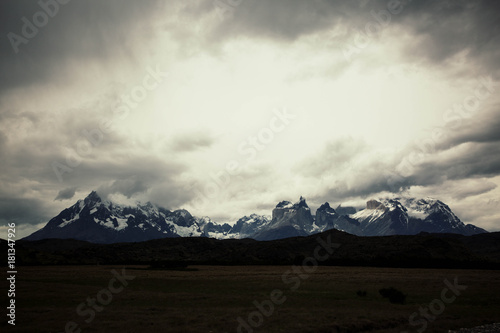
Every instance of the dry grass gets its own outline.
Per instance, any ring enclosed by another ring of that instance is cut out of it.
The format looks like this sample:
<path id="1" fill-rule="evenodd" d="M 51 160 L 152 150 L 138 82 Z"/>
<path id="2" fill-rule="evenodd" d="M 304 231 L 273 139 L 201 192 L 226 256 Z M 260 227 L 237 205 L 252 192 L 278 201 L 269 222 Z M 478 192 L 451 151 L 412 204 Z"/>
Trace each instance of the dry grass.
<path id="1" fill-rule="evenodd" d="M 143 266 L 128 267 L 127 272 L 136 276 L 122 292 L 114 295 L 113 300 L 88 324 L 75 312 L 78 305 L 108 286 L 112 268 L 121 271 L 121 267 L 111 266 L 56 266 L 52 267 L 24 267 L 19 269 L 17 280 L 17 324 L 14 328 L 2 321 L 1 332 L 63 332 L 66 322 L 71 321 L 78 323 L 83 332 L 237 332 L 237 317 L 245 318 L 256 309 L 252 302 L 269 300 L 271 291 L 275 289 L 282 290 L 287 299 L 282 305 L 277 305 L 273 314 L 264 318 L 263 324 L 254 332 L 398 332 L 405 330 L 415 333 L 420 326 L 409 326 L 408 317 L 422 305 L 428 305 L 432 300 L 440 297 L 444 279 L 452 280 L 456 275 L 460 283 L 469 287 L 433 321 L 429 323 L 426 332 L 445 332 L 449 329 L 474 326 L 485 323 L 500 322 L 500 271 L 468 270 L 412 269 L 349 267 L 321 267 L 304 279 L 295 291 L 290 290 L 292 284 L 285 284 L 280 277 L 290 266 L 248 266 L 244 267 L 200 266 L 188 271 L 148 270 Z M 378 290 L 384 287 L 393 287 L 404 292 L 407 296 L 405 305 L 392 304 L 380 296 Z M 361 297 L 356 295 L 357 290 L 367 290 L 367 297 Z"/>

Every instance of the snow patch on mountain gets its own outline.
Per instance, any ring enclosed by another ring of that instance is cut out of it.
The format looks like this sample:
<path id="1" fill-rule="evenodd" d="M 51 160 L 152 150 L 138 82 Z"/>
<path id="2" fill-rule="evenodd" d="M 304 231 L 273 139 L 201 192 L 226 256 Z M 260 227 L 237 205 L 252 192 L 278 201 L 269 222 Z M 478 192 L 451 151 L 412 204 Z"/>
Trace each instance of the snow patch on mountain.
<path id="1" fill-rule="evenodd" d="M 78 213 L 74 216 L 75 217 L 69 220 L 64 220 L 63 218 L 63 223 L 62 223 L 57 226 L 60 228 L 62 228 L 74 222 L 79 219 L 79 215 Z"/>
<path id="2" fill-rule="evenodd" d="M 202 234 L 198 227 L 194 225 L 187 227 L 176 225 L 174 226 L 175 232 L 175 233 L 181 237 L 198 237 Z"/>
<path id="3" fill-rule="evenodd" d="M 350 215 L 350 217 L 356 220 L 361 220 L 366 221 L 369 223 L 375 221 L 382 216 L 385 212 L 385 210 L 379 209 L 364 209 L 354 214 Z"/>

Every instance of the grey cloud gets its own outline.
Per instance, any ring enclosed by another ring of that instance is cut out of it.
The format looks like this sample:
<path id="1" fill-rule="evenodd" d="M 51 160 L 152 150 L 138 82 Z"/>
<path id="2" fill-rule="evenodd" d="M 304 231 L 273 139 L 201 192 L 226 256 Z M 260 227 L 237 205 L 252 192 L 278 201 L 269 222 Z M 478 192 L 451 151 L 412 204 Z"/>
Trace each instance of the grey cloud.
<path id="1" fill-rule="evenodd" d="M 426 63 L 438 66 L 445 64 L 448 59 L 461 52 L 468 52 L 466 59 L 476 66 L 479 72 L 491 74 L 498 76 L 497 60 L 500 53 L 500 6 L 497 2 L 484 0 L 466 1 L 431 0 L 411 1 L 401 1 L 402 9 L 399 14 L 390 15 L 390 27 L 413 36 L 413 42 L 405 44 L 403 53 L 409 62 Z M 345 31 L 334 38 L 336 43 L 335 48 L 340 49 L 345 42 L 353 44 L 357 33 L 366 33 L 366 25 L 370 22 L 378 22 L 372 14 L 387 10 L 388 0 L 355 1 L 326 0 L 312 1 L 287 0 L 261 1 L 246 0 L 232 10 L 211 33 L 209 39 L 212 44 L 241 36 L 246 36 L 271 39 L 284 42 L 291 42 L 305 35 L 332 29 L 341 24 Z M 211 0 L 186 8 L 186 15 L 199 16 L 215 10 Z"/>
<path id="2" fill-rule="evenodd" d="M 109 194 L 120 193 L 129 198 L 138 193 L 144 192 L 153 184 L 149 184 L 146 180 L 138 178 L 137 176 L 133 176 L 126 179 L 122 179 L 116 180 L 109 185 L 101 185 L 97 190 L 98 193 L 106 198 Z"/>
<path id="3" fill-rule="evenodd" d="M 49 80 L 55 76 L 69 80 L 72 76 L 64 77 L 67 65 L 72 61 L 82 61 L 94 58 L 112 60 L 117 57 L 134 61 L 138 48 L 129 47 L 131 41 L 151 39 L 155 34 L 154 21 L 162 18 L 158 16 L 163 7 L 175 7 L 181 2 L 152 0 L 138 2 L 113 0 L 74 2 L 60 6 L 59 12 L 28 44 L 20 46 L 21 51 L 15 55 L 8 39 L 3 37 L 0 43 L 0 73 L 9 79 L 1 79 L 0 90 Z M 425 59 L 432 63 L 441 64 L 450 57 L 464 50 L 470 51 L 468 57 L 486 72 L 497 71 L 496 61 L 499 54 L 500 38 L 499 5 L 492 1 L 441 1 L 412 1 L 406 4 L 400 14 L 391 16 L 391 24 L 406 32 L 411 31 L 416 37 L 414 42 L 406 45 L 406 56 L 420 62 Z M 346 26 L 345 33 L 339 37 L 337 48 L 345 41 L 352 40 L 357 32 L 364 31 L 367 23 L 375 20 L 371 13 L 387 9 L 387 0 L 357 1 L 322 0 L 316 1 L 286 0 L 262 1 L 245 0 L 235 7 L 232 15 L 223 20 L 209 34 L 207 45 L 242 36 L 259 37 L 290 42 L 304 35 L 331 29 L 338 25 Z M 5 1 L 0 4 L 0 35 L 6 36 L 10 32 L 19 33 L 22 26 L 21 17 L 29 17 L 41 9 L 35 1 Z M 214 1 L 207 0 L 183 5 L 181 12 L 188 19 L 197 19 L 202 16 L 209 15 L 215 11 Z M 173 34 L 182 34 L 181 28 L 169 24 L 168 29 Z"/>
<path id="4" fill-rule="evenodd" d="M 190 132 L 189 131 L 177 136 L 176 136 L 170 144 L 170 146 L 174 151 L 179 152 L 189 152 L 209 147 L 213 145 L 215 141 L 214 137 L 208 132 L 204 131 L 200 131 Z"/>
<path id="5" fill-rule="evenodd" d="M 414 145 L 406 148 L 400 161 L 406 161 L 410 175 L 404 178 L 404 185 L 421 185 L 440 184 L 447 180 L 460 180 L 469 178 L 492 177 L 500 174 L 500 148 L 498 144 L 500 137 L 499 104 L 487 106 L 485 110 L 479 110 L 472 114 L 467 113 L 463 115 L 456 114 L 452 121 L 448 123 L 442 128 L 436 128 L 441 136 L 421 141 L 422 145 Z M 409 163 L 411 156 L 415 157 L 422 156 L 421 160 L 417 157 L 415 163 Z"/>
<path id="6" fill-rule="evenodd" d="M 392 192 L 396 193 L 414 186 L 420 186 L 429 187 L 441 185 L 448 181 L 458 181 L 479 178 L 490 178 L 500 174 L 500 147 L 496 141 L 491 142 L 477 142 L 471 141 L 468 145 L 460 147 L 460 153 L 455 153 L 451 150 L 455 145 L 446 150 L 422 151 L 420 147 L 412 145 L 407 147 L 396 155 L 376 160 L 366 160 L 360 159 L 354 164 L 349 164 L 350 170 L 349 174 L 345 177 L 338 165 L 323 162 L 332 158 L 325 154 L 321 154 L 307 162 L 310 166 L 318 165 L 323 167 L 304 169 L 303 171 L 312 172 L 311 177 L 321 177 L 326 173 L 341 175 L 333 183 L 325 185 L 322 191 L 314 200 L 337 200 L 358 197 L 363 197 L 382 192 Z M 488 192 L 494 188 L 490 185 L 471 183 L 470 188 L 460 190 L 455 194 L 460 198 L 469 195 L 476 195 Z M 420 155 L 420 160 L 414 157 Z M 462 144 L 458 140 L 457 145 Z"/>
<path id="7" fill-rule="evenodd" d="M 18 0 L 20 1 L 1 1 L 0 6 L 0 34 L 2 38 L 0 42 L 0 73 L 6 77 L 1 79 L 0 90 L 46 81 L 56 75 L 60 75 L 72 61 L 80 61 L 96 58 L 106 59 L 110 60 L 117 56 L 134 61 L 135 50 L 128 46 L 131 39 L 138 39 L 147 40 L 153 36 L 152 19 L 161 12 L 157 10 L 163 6 L 163 2 L 158 0 L 136 1 L 98 1 L 94 0 L 86 1 L 72 1 L 65 5 L 60 5 L 57 14 L 50 18 L 45 26 L 41 27 L 33 38 L 28 39 L 28 44 L 19 44 L 19 52 L 16 54 L 7 36 L 11 32 L 21 36 L 24 23 L 21 19 L 25 17 L 32 22 L 34 14 L 42 10 L 37 1 Z"/>
<path id="8" fill-rule="evenodd" d="M 313 177 L 326 172 L 332 172 L 332 170 L 339 170 L 348 167 L 357 156 L 368 149 L 367 143 L 357 139 L 356 140 L 351 137 L 347 137 L 327 143 L 324 149 L 315 157 L 310 160 L 307 160 L 294 167 L 294 170 L 306 176 L 309 175 Z"/>
<path id="9" fill-rule="evenodd" d="M 500 147 L 494 143 L 479 143 L 461 147 L 461 154 L 454 154 L 448 150 L 444 151 L 428 152 L 422 161 L 414 161 L 415 163 L 410 163 L 410 156 L 417 156 L 423 152 L 413 147 L 407 149 L 401 165 L 406 165 L 401 168 L 393 165 L 386 174 L 386 186 L 385 190 L 395 192 L 413 186 L 428 186 L 439 185 L 450 180 L 463 180 L 471 178 L 493 177 L 500 174 Z"/>
<path id="10" fill-rule="evenodd" d="M 280 38 L 286 40 L 293 40 L 302 35 L 326 28 L 332 25 L 332 14 L 336 7 L 348 7 L 350 6 L 347 2 L 337 3 L 338 6 L 332 6 L 325 1 L 308 2 L 297 0 L 278 0 L 265 2 L 259 1 L 248 1 L 244 2 L 234 10 L 233 16 L 218 27 L 214 32 L 214 36 L 234 36 L 243 33 L 247 35 L 260 36 L 272 38 Z M 338 8 L 338 13 L 342 13 L 342 9 Z"/>
<path id="11" fill-rule="evenodd" d="M 190 201 L 195 196 L 183 180 L 179 180 L 179 175 L 187 169 L 179 164 L 165 162 L 154 157 L 132 154 L 127 158 L 116 162 L 106 161 L 93 162 L 87 161 L 74 168 L 72 173 L 65 175 L 64 181 L 61 185 L 53 175 L 52 170 L 48 171 L 51 179 L 46 179 L 44 189 L 56 190 L 60 185 L 70 186 L 59 191 L 56 200 L 69 199 L 73 197 L 75 188 L 81 189 L 84 193 L 96 190 L 105 197 L 114 193 L 120 193 L 129 198 L 141 193 L 151 191 L 147 195 L 150 200 L 167 207 L 178 207 Z M 20 199 L 0 199 L 0 218 L 18 221 L 20 223 L 36 224 L 46 220 L 58 213 L 41 200 L 18 198 Z M 0 183 L 2 187 L 14 186 L 2 179 Z M 36 190 L 32 186 L 24 190 Z M 9 192 L 2 195 L 12 196 Z M 18 180 L 17 176 L 13 181 Z"/>
<path id="12" fill-rule="evenodd" d="M 498 105 L 494 105 L 488 110 L 478 112 L 471 117 L 460 117 L 440 130 L 442 136 L 442 140 L 435 140 L 421 147 L 413 147 L 408 151 L 407 156 L 412 152 L 430 154 L 430 158 L 415 165 L 414 172 L 411 178 L 412 182 L 417 183 L 437 181 L 445 179 L 463 179 L 471 177 L 492 177 L 500 173 L 500 147 L 498 143 L 500 139 L 500 125 Z M 460 153 L 453 153 L 459 151 Z"/>
<path id="13" fill-rule="evenodd" d="M 314 196 L 312 199 L 317 202 L 323 202 L 327 201 L 334 202 L 339 202 L 353 198 L 359 197 L 363 197 L 382 192 L 390 192 L 394 189 L 396 193 L 409 187 L 407 182 L 398 183 L 398 187 L 394 188 L 388 178 L 384 170 L 380 169 L 375 170 L 371 170 L 368 174 L 356 173 L 356 177 L 360 180 L 355 186 L 350 185 L 349 186 L 345 180 L 339 180 L 332 184 L 328 184 L 325 190 L 319 195 Z"/>
<path id="14" fill-rule="evenodd" d="M 412 11 L 411 15 L 407 15 L 403 24 L 416 34 L 415 43 L 408 44 L 406 48 L 406 55 L 417 60 L 425 59 L 438 65 L 444 64 L 447 59 L 463 51 L 468 52 L 467 60 L 472 60 L 483 73 L 498 75 L 497 61 L 500 48 L 500 22 L 498 18 L 500 14 L 500 6 L 497 2 L 484 0 L 470 1 L 431 1 L 413 1 L 408 8 Z"/>
<path id="15" fill-rule="evenodd" d="M 15 197 L 2 197 L 0 200 L 0 220 L 19 223 L 34 225 L 45 221 L 49 218 L 50 214 L 43 201 L 38 199 Z"/>
<path id="16" fill-rule="evenodd" d="M 109 192 L 118 192 L 130 196 L 144 190 L 144 186 L 154 186 L 165 181 L 176 184 L 181 182 L 174 180 L 187 169 L 185 165 L 172 161 L 166 162 L 160 158 L 149 154 L 128 138 L 112 134 L 107 134 L 99 145 L 93 147 L 90 154 L 81 156 L 81 162 L 77 165 L 71 165 L 70 172 L 62 174 L 63 183 L 60 183 L 52 167 L 52 163 L 56 161 L 67 166 L 68 151 L 72 151 L 74 157 L 78 142 L 82 142 L 85 138 L 78 136 L 81 129 L 93 130 L 97 122 L 80 117 L 84 121 L 71 124 L 72 131 L 61 124 L 65 122 L 65 118 L 57 119 L 61 123 L 55 127 L 37 123 L 33 124 L 24 117 L 10 116 L 3 119 L 2 127 L 11 128 L 23 128 L 24 135 L 9 136 L 17 133 L 0 131 L 0 155 L 2 155 L 2 172 L 9 177 L 0 177 L 0 188 L 7 189 L 16 189 L 2 195 L 14 197 L 19 196 L 21 201 L 24 192 L 35 190 L 36 184 L 44 184 L 43 188 L 37 191 L 55 191 L 57 201 L 73 197 L 75 188 L 87 191 L 96 189 L 103 184 L 112 183 L 109 187 Z M 20 208 L 18 217 L 10 216 L 20 221 L 38 221 L 38 219 L 33 219 Z M 36 128 L 53 129 L 50 133 Z M 26 179 L 36 180 L 36 183 L 26 181 Z M 62 132 L 54 131 L 58 128 L 62 128 Z"/>
<path id="17" fill-rule="evenodd" d="M 110 194 L 119 193 L 130 198 L 142 193 L 146 196 L 148 200 L 170 209 L 178 208 L 187 203 L 195 197 L 194 189 L 192 183 L 187 180 L 182 180 L 180 176 L 188 170 L 187 166 L 173 161 L 166 162 L 154 156 L 148 155 L 143 155 L 135 153 L 124 159 L 113 161 L 97 161 L 83 165 L 75 170 L 74 180 L 80 184 L 85 183 L 89 184 L 93 184 L 99 193 L 105 197 Z"/>
<path id="18" fill-rule="evenodd" d="M 234 8 L 231 15 L 226 15 L 219 26 L 213 32 L 213 38 L 230 38 L 244 34 L 255 37 L 269 38 L 286 41 L 292 41 L 302 36 L 330 29 L 340 24 L 344 25 L 346 29 L 344 37 L 349 33 L 360 31 L 365 31 L 365 25 L 369 22 L 377 20 L 372 12 L 378 13 L 387 9 L 388 0 L 352 1 L 330 0 L 309 1 L 293 0 L 256 1 L 246 0 Z M 410 15 L 411 5 L 406 3 L 408 1 L 401 1 L 404 12 L 398 15 L 391 15 L 391 22 L 399 22 L 404 15 Z M 191 7 L 189 13 L 197 15 L 210 10 L 208 3 L 202 2 L 198 8 Z"/>
<path id="19" fill-rule="evenodd" d="M 151 189 L 148 193 L 149 200 L 152 202 L 169 209 L 175 209 L 182 208 L 186 204 L 190 202 L 197 197 L 197 193 L 193 183 L 187 182 L 166 181 L 151 188 Z"/>
<path id="20" fill-rule="evenodd" d="M 464 153 L 457 157 L 446 158 L 440 159 L 440 155 L 437 155 L 436 161 L 428 163 L 422 164 L 422 175 L 431 174 L 432 170 L 435 170 L 434 173 L 445 174 L 450 179 L 460 179 L 468 177 L 491 177 L 500 174 L 500 146 L 496 143 L 480 143 L 467 146 Z"/>
<path id="21" fill-rule="evenodd" d="M 76 191 L 76 187 L 71 187 L 69 188 L 63 189 L 59 191 L 55 199 L 53 200 L 61 200 L 59 201 L 70 199 L 74 197 Z"/>
<path id="22" fill-rule="evenodd" d="M 453 198 L 460 199 L 471 197 L 485 193 L 489 192 L 497 188 L 496 184 L 489 182 L 482 182 L 478 184 L 472 183 L 463 185 L 451 193 Z"/>
<path id="23" fill-rule="evenodd" d="M 69 156 L 81 158 L 80 166 L 90 162 L 95 158 L 101 156 L 109 156 L 108 152 L 113 152 L 113 156 L 128 147 L 126 138 L 113 133 L 109 133 L 101 137 L 97 145 L 93 144 L 82 134 L 82 130 L 92 131 L 98 127 L 97 121 L 84 120 L 90 117 L 83 117 L 83 122 L 74 124 L 69 128 L 65 126 L 65 120 L 59 117 L 57 121 L 50 119 L 33 122 L 21 116 L 17 118 L 12 117 L 4 121 L 0 127 L 4 127 L 0 141 L 0 152 L 3 156 L 3 166 L 10 176 L 10 180 L 14 181 L 19 177 L 25 177 L 29 175 L 35 179 L 52 183 L 58 181 L 51 164 L 55 162 L 67 165 Z M 90 150 L 82 154 L 78 154 L 80 146 Z M 10 130 L 11 128 L 23 129 L 21 134 Z M 50 129 L 49 133 L 42 129 Z M 99 138 L 95 137 L 89 140 L 96 140 Z M 70 113 L 66 117 L 71 118 Z"/>
<path id="24" fill-rule="evenodd" d="M 323 179 L 333 182 L 328 184 L 323 183 L 319 194 L 311 196 L 310 199 L 315 202 L 338 201 L 353 197 L 365 196 L 374 193 L 391 190 L 392 185 L 388 180 L 388 170 L 394 167 L 399 159 L 392 156 L 376 156 L 370 155 L 370 146 L 362 140 L 347 137 L 326 143 L 323 149 L 313 156 L 305 158 L 305 160 L 292 168 L 293 171 L 309 179 Z M 407 187 L 407 184 L 397 184 L 401 187 Z"/>
<path id="25" fill-rule="evenodd" d="M 447 128 L 447 138 L 435 146 L 439 149 L 447 149 L 465 143 L 481 143 L 496 142 L 500 141 L 500 105 L 494 105 L 489 111 L 480 112 L 472 117 L 466 118 L 461 118 L 457 113 L 455 116 L 454 123 L 450 123 Z"/>
<path id="26" fill-rule="evenodd" d="M 7 143 L 7 137 L 0 129 L 0 157 L 2 156 L 5 149 L 6 149 Z"/>

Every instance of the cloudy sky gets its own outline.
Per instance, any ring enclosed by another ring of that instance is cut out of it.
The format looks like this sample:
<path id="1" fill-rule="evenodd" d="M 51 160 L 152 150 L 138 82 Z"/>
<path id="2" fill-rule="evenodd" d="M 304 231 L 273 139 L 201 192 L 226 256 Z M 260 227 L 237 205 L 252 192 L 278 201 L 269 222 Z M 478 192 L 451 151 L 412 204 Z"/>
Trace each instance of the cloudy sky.
<path id="1" fill-rule="evenodd" d="M 303 194 L 313 210 L 325 201 L 362 206 L 367 199 L 397 195 L 430 196 L 446 202 L 465 223 L 472 223 L 491 231 L 500 230 L 500 84 L 500 4 L 494 1 L 266 0 L 62 1 L 11 1 L 0 2 L 0 221 L 4 232 L 6 221 L 18 223 L 18 237 L 26 236 L 44 225 L 53 216 L 94 190 L 118 202 L 151 201 L 170 209 L 185 208 L 197 216 L 207 215 L 218 222 L 231 222 L 250 213 L 269 214 L 279 200 L 295 201 Z"/>

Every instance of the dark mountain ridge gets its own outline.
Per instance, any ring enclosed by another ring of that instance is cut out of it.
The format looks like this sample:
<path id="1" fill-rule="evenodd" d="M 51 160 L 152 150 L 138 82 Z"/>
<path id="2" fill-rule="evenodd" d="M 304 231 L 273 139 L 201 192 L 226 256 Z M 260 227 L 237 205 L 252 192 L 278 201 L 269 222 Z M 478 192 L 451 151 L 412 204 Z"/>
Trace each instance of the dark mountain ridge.
<path id="1" fill-rule="evenodd" d="M 182 262 L 187 265 L 198 264 L 243 265 L 288 265 L 300 263 L 304 258 L 313 256 L 315 248 L 320 244 L 318 238 L 341 245 L 321 265 L 341 265 L 403 267 L 479 268 L 500 268 L 500 232 L 466 236 L 455 234 L 437 234 L 421 233 L 417 235 L 402 235 L 367 237 L 360 237 L 336 230 L 329 230 L 318 234 L 305 237 L 295 237 L 270 241 L 258 241 L 251 239 L 235 239 L 221 240 L 200 237 L 168 238 L 132 243 L 98 244 L 73 240 L 49 239 L 34 241 L 23 240 L 16 243 L 17 258 L 19 265 L 90 264 L 151 264 L 155 262 L 174 263 Z M 2 247 L 6 247 L 6 242 L 2 241 Z"/>

